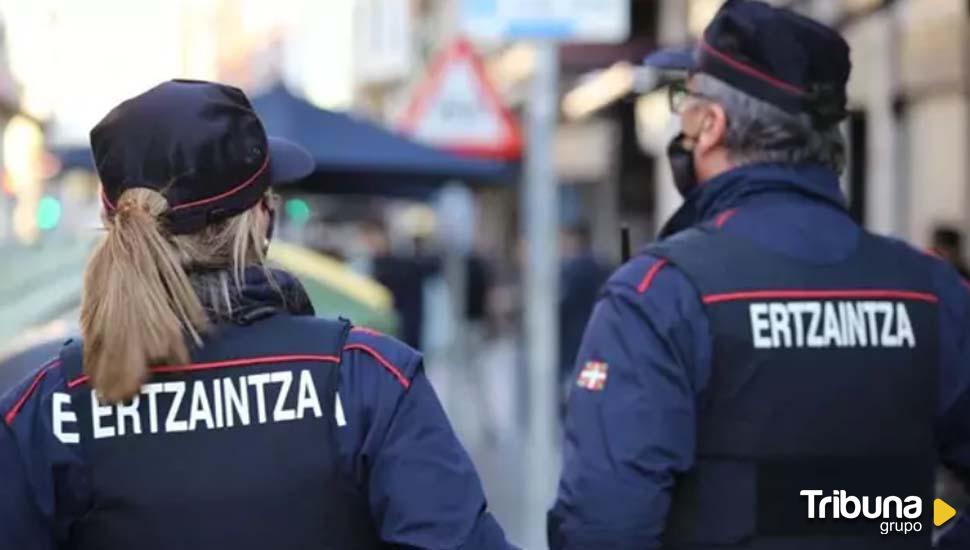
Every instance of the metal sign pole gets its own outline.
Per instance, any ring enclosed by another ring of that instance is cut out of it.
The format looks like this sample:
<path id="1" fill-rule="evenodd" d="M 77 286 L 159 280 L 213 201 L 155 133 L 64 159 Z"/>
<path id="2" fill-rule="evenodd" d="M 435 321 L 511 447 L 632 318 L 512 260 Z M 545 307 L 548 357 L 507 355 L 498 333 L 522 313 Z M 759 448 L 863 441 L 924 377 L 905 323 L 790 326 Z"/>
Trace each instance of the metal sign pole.
<path id="1" fill-rule="evenodd" d="M 558 80 L 559 64 L 557 43 L 544 41 L 536 44 L 536 58 L 530 100 L 526 112 L 527 151 L 523 207 L 523 215 L 528 254 L 525 275 L 525 320 L 529 393 L 529 416 L 526 495 L 527 515 L 527 540 L 524 547 L 531 549 L 546 548 L 545 516 L 554 496 L 556 476 L 560 469 L 556 441 L 558 325 L 558 214 L 559 210 L 558 189 L 553 166 L 553 147 L 558 111 Z"/>

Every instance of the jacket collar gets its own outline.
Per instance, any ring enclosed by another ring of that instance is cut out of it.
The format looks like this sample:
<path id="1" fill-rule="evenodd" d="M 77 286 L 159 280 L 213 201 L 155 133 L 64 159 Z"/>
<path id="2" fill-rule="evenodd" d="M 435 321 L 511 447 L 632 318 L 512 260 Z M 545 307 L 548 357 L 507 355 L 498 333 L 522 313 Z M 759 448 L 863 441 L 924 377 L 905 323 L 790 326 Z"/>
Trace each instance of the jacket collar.
<path id="1" fill-rule="evenodd" d="M 315 315 L 314 309 L 301 283 L 293 276 L 285 271 L 272 269 L 267 272 L 262 266 L 251 266 L 244 270 L 240 288 L 236 287 L 230 274 L 225 271 L 203 271 L 191 273 L 191 277 L 203 304 L 213 322 L 229 322 L 245 325 L 278 312 L 283 311 L 296 315 Z M 206 287 L 219 287 L 219 285 L 209 285 L 210 278 L 227 278 L 229 283 L 231 311 L 224 311 L 224 298 L 211 296 L 201 290 Z"/>
<path id="2" fill-rule="evenodd" d="M 844 210 L 847 204 L 840 188 L 838 176 L 833 170 L 817 164 L 789 165 L 768 163 L 741 166 L 728 171 L 700 184 L 688 195 L 680 208 L 674 213 L 661 230 L 660 239 L 709 219 L 724 211 L 741 206 L 771 194 L 798 195 L 823 202 Z"/>

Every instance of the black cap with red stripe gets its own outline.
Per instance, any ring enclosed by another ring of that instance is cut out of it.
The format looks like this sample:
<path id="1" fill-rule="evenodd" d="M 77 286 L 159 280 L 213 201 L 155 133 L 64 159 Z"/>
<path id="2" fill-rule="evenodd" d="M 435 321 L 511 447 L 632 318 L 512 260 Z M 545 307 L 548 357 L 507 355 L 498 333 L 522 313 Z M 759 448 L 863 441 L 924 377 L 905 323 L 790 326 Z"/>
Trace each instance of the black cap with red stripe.
<path id="1" fill-rule="evenodd" d="M 116 106 L 91 131 L 90 140 L 96 166 L 102 185 L 102 198 L 105 208 L 111 213 L 123 192 L 132 188 L 150 188 L 166 196 L 170 208 L 164 215 L 169 231 L 176 234 L 194 233 L 211 224 L 243 212 L 258 202 L 269 186 L 303 179 L 314 170 L 314 161 L 304 149 L 292 142 L 267 136 L 247 97 L 238 88 L 210 82 L 172 79 Z"/>
<path id="2" fill-rule="evenodd" d="M 851 70 L 848 44 L 835 30 L 799 14 L 758 1 L 744 0 L 727 0 L 716 14 L 696 47 L 659 51 L 645 58 L 645 64 L 655 68 L 707 73 L 750 95 L 777 106 L 790 113 L 809 113 L 820 127 L 829 127 L 846 117 L 846 86 Z"/>

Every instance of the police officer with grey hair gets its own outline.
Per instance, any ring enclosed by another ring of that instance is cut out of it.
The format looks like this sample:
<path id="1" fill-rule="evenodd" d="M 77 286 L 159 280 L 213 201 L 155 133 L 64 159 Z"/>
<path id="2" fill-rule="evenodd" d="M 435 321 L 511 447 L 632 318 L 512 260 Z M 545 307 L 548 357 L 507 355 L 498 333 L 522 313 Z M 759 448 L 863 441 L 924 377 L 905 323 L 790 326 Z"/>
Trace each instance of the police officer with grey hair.
<path id="1" fill-rule="evenodd" d="M 795 13 L 756 1 L 728 0 L 691 50 L 658 52 L 647 59 L 648 66 L 686 71 L 686 83 L 671 87 L 670 101 L 682 127 L 668 149 L 673 176 L 685 202 L 662 229 L 661 238 L 619 269 L 608 282 L 587 327 L 576 364 L 565 429 L 563 474 L 547 526 L 553 549 L 682 549 L 811 550 L 926 549 L 932 545 L 934 472 L 940 463 L 953 471 L 966 487 L 970 474 L 970 291 L 952 266 L 895 240 L 874 235 L 851 220 L 839 184 L 845 149 L 837 126 L 846 116 L 849 46 L 835 31 Z M 937 543 L 940 548 L 969 548 L 966 523 L 957 518 Z"/>

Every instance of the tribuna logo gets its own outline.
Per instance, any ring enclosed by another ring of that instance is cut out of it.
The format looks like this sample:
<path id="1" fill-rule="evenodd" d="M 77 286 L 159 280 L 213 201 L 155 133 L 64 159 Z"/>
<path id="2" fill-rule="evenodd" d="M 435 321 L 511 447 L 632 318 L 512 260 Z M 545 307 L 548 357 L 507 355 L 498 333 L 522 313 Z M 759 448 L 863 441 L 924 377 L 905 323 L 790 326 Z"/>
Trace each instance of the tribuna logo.
<path id="1" fill-rule="evenodd" d="M 919 533 L 922 529 L 922 524 L 919 520 L 923 511 L 923 503 L 921 497 L 911 496 L 903 498 L 896 496 L 857 497 L 848 495 L 845 490 L 834 490 L 830 496 L 824 496 L 823 490 L 802 490 L 799 495 L 807 497 L 808 519 L 857 519 L 861 517 L 876 520 L 883 520 L 880 524 L 880 532 L 884 535 L 891 533 Z"/>

